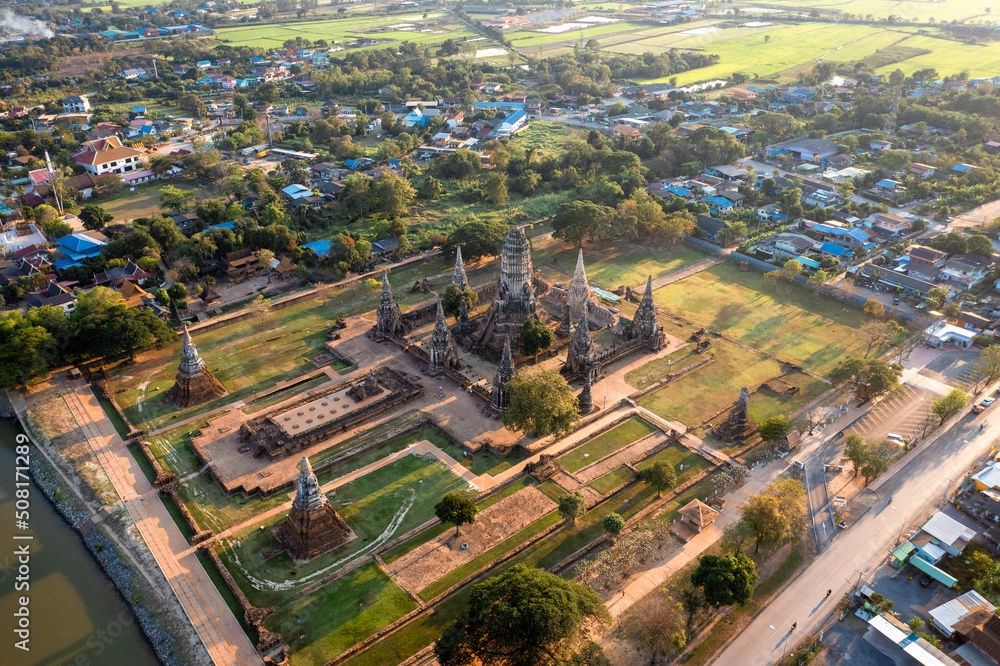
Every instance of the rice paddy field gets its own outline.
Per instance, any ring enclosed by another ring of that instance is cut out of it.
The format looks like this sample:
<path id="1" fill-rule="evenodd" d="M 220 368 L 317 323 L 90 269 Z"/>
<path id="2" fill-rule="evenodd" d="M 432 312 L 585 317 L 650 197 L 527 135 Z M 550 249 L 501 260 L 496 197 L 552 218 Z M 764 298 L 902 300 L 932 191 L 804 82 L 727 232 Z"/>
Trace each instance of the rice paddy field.
<path id="1" fill-rule="evenodd" d="M 220 40 L 233 45 L 250 45 L 268 48 L 281 47 L 285 41 L 299 37 L 311 40 L 323 39 L 329 42 L 351 40 L 358 37 L 364 37 L 414 42 L 420 44 L 437 44 L 449 38 L 475 37 L 472 32 L 459 24 L 448 21 L 437 23 L 443 14 L 430 14 L 426 19 L 420 14 L 380 17 L 361 16 L 338 19 L 222 28 L 216 31 Z M 374 30 L 383 27 L 397 28 L 381 31 Z"/>
<path id="2" fill-rule="evenodd" d="M 990 7 L 990 3 L 965 0 L 941 0 L 937 2 L 930 2 L 886 0 L 813 0 L 806 5 L 810 9 L 815 9 L 864 17 L 870 15 L 876 18 L 898 17 L 901 21 L 928 22 L 932 17 L 936 22 L 967 21 L 989 17 L 985 10 Z M 752 7 L 768 9 L 792 9 L 801 10 L 804 5 L 798 0 L 760 0 L 752 3 Z"/>

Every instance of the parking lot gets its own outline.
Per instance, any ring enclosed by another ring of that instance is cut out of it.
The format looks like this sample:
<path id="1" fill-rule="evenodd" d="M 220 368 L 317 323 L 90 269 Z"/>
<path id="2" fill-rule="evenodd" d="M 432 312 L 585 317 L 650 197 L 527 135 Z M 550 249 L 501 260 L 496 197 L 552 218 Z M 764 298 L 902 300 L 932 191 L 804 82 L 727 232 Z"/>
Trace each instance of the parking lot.
<path id="1" fill-rule="evenodd" d="M 929 362 L 920 370 L 919 374 L 955 387 L 959 387 L 968 390 L 980 379 L 974 368 L 979 358 L 979 350 L 951 350 L 942 352 Z"/>
<path id="2" fill-rule="evenodd" d="M 896 395 L 891 398 L 884 400 L 845 430 L 845 435 L 857 434 L 866 440 L 883 440 L 889 433 L 900 434 L 905 440 L 910 440 L 923 431 L 932 407 L 935 396 L 929 392 L 910 385 L 904 384 Z"/>

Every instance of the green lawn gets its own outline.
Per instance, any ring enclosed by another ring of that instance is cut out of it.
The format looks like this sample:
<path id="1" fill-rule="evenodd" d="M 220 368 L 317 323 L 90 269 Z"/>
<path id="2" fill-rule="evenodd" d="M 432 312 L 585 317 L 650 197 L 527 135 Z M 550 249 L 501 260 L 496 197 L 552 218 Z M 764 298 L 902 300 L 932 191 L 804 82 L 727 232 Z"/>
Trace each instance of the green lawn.
<path id="1" fill-rule="evenodd" d="M 633 417 L 604 433 L 590 440 L 586 443 L 557 458 L 557 462 L 570 473 L 575 472 L 599 460 L 656 431 L 655 427 L 641 418 Z"/>
<path id="2" fill-rule="evenodd" d="M 297 598 L 277 611 L 267 623 L 270 628 L 283 634 L 292 651 L 291 663 L 296 666 L 320 664 L 367 637 L 415 608 L 417 604 L 394 582 L 373 563 L 367 563 L 304 598 Z"/>
<path id="3" fill-rule="evenodd" d="M 539 155 L 560 154 L 575 140 L 586 140 L 587 132 L 579 129 L 573 129 L 562 123 L 540 120 L 532 120 L 527 129 L 516 135 L 514 139 L 510 141 L 510 146 L 515 149 L 519 148 L 525 150 L 534 147 Z"/>
<path id="4" fill-rule="evenodd" d="M 679 421 L 689 427 L 696 427 L 737 400 L 741 386 L 752 388 L 781 373 L 781 365 L 757 353 L 722 340 L 713 340 L 713 352 L 715 356 L 715 361 L 680 379 L 641 398 L 639 404 L 665 419 Z M 754 408 L 755 400 L 751 399 L 750 406 Z"/>
<path id="5" fill-rule="evenodd" d="M 620 286 L 633 287 L 644 285 L 648 276 L 656 277 L 679 269 L 704 259 L 707 255 L 700 251 L 681 245 L 671 248 L 645 244 L 607 243 L 595 243 L 584 246 L 584 258 L 588 279 L 591 284 L 613 291 Z M 550 237 L 533 242 L 532 253 L 534 267 L 547 277 L 559 281 L 568 281 L 572 276 L 578 259 L 578 247 Z"/>
<path id="6" fill-rule="evenodd" d="M 130 221 L 140 217 L 147 217 L 164 212 L 159 207 L 159 191 L 168 184 L 183 190 L 196 191 L 196 199 L 213 196 L 197 185 L 183 181 L 150 185 L 140 185 L 136 187 L 137 192 L 130 192 L 126 189 L 123 193 L 111 198 L 96 200 L 94 201 L 114 217 L 113 222 Z"/>
<path id="7" fill-rule="evenodd" d="M 800 406 L 808 403 L 832 387 L 830 385 L 800 372 L 793 372 L 782 379 L 787 383 L 800 387 L 800 392 L 793 396 L 779 396 L 766 389 L 757 392 L 751 399 L 748 412 L 751 418 L 759 423 L 772 416 L 780 414 L 788 415 Z"/>
<path id="8" fill-rule="evenodd" d="M 623 465 L 595 479 L 587 485 L 603 495 L 609 493 L 622 485 L 632 477 L 632 471 L 627 467 Z"/>
<path id="9" fill-rule="evenodd" d="M 744 344 L 798 364 L 818 374 L 825 374 L 845 356 L 863 354 L 863 345 L 856 334 L 857 329 L 870 317 L 856 308 L 845 308 L 841 302 L 825 297 L 816 298 L 811 292 L 784 284 L 773 286 L 758 272 L 742 271 L 731 263 L 726 262 L 659 289 L 653 294 L 657 306 L 739 341 Z"/>
<path id="10" fill-rule="evenodd" d="M 256 495 L 248 497 L 238 494 L 227 496 L 211 476 L 206 473 L 183 482 L 178 490 L 178 497 L 186 506 L 200 527 L 217 533 L 246 521 L 290 500 L 288 493 L 279 493 L 268 498 L 262 498 Z"/>
<path id="11" fill-rule="evenodd" d="M 676 485 L 681 485 L 689 479 L 710 467 L 710 463 L 702 457 L 680 445 L 673 444 L 656 454 L 635 465 L 641 470 L 650 467 L 659 462 L 665 462 L 673 468 L 677 476 Z"/>
<path id="12" fill-rule="evenodd" d="M 150 451 L 163 468 L 180 476 L 195 472 L 202 466 L 189 444 L 192 437 L 196 435 L 198 431 L 206 425 L 206 420 L 198 420 L 160 435 L 146 438 Z"/>
<path id="13" fill-rule="evenodd" d="M 330 502 L 356 534 L 357 538 L 299 566 L 285 553 L 264 562 L 256 555 L 278 543 L 270 529 L 286 516 L 280 515 L 240 531 L 226 542 L 220 556 L 254 605 L 272 605 L 294 597 L 301 585 L 281 585 L 287 581 L 313 582 L 355 559 L 355 553 L 372 551 L 376 546 L 425 522 L 433 516 L 433 507 L 445 493 L 456 491 L 472 494 L 471 488 L 441 463 L 410 455 L 335 489 Z M 264 586 L 251 583 L 250 576 L 257 580 L 274 582 L 270 589 L 258 589 Z M 238 539 L 242 546 L 237 548 L 233 542 Z"/>
<path id="14" fill-rule="evenodd" d="M 692 343 L 687 345 L 665 357 L 655 359 L 627 373 L 624 378 L 630 385 L 639 390 L 646 388 L 665 378 L 667 374 L 679 372 L 685 368 L 695 364 L 704 359 L 704 355 L 695 352 L 696 345 Z"/>

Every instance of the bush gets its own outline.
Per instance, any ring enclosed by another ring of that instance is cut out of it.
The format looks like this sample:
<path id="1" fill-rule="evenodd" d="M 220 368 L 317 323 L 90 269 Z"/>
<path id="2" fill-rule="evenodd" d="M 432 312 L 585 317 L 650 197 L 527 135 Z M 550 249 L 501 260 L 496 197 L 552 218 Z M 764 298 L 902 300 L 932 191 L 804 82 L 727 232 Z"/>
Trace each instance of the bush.
<path id="1" fill-rule="evenodd" d="M 981 334 L 973 336 L 973 343 L 980 347 L 986 347 L 990 346 L 995 343 L 995 339 L 992 335 Z"/>

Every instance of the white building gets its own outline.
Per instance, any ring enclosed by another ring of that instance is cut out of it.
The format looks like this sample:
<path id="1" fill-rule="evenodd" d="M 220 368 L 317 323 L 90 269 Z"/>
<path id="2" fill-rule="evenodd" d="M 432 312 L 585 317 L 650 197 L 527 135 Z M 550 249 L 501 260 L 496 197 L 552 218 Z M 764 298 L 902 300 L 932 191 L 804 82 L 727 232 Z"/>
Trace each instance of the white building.
<path id="1" fill-rule="evenodd" d="M 85 142 L 84 146 L 85 150 L 74 157 L 75 161 L 82 166 L 87 172 L 98 176 L 112 173 L 119 175 L 142 169 L 141 152 L 122 146 L 121 141 L 116 137 Z"/>
<path id="2" fill-rule="evenodd" d="M 64 113 L 87 113 L 91 111 L 91 106 L 87 97 L 85 96 L 70 96 L 63 100 Z"/>
<path id="3" fill-rule="evenodd" d="M 964 349 L 969 348 L 972 344 L 975 333 L 958 327 L 943 321 L 939 321 L 930 325 L 924 332 L 924 339 L 927 344 L 936 348 L 940 349 L 947 345 L 953 344 Z"/>

